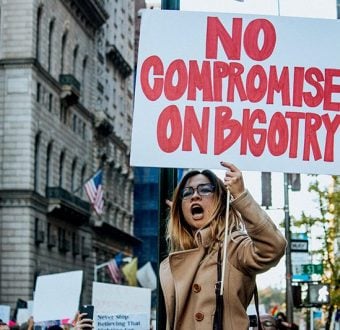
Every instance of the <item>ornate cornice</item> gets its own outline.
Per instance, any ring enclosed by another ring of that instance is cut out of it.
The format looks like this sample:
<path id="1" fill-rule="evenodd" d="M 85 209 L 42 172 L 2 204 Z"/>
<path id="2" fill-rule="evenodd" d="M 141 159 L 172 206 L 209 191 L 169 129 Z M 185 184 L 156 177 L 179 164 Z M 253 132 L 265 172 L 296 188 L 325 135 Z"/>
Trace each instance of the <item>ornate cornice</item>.
<path id="1" fill-rule="evenodd" d="M 107 12 L 104 7 L 104 2 L 99 0 L 62 0 L 62 2 L 69 10 L 72 15 L 76 18 L 78 22 L 86 28 L 91 26 L 93 30 L 92 33 L 100 27 L 106 21 L 109 16 Z M 86 23 L 83 22 L 85 17 Z"/>

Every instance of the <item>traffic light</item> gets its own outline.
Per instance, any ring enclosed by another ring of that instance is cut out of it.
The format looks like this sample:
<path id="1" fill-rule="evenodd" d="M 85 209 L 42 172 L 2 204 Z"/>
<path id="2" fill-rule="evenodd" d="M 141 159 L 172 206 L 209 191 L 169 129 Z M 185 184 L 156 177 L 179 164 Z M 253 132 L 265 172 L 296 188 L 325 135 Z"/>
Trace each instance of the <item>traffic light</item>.
<path id="1" fill-rule="evenodd" d="M 292 286 L 293 300 L 293 304 L 295 308 L 309 307 L 319 307 L 325 304 L 330 304 L 330 289 L 329 284 L 316 283 L 310 282 L 298 282 L 293 285 Z"/>
<path id="2" fill-rule="evenodd" d="M 294 285 L 292 286 L 293 300 L 293 304 L 295 308 L 298 308 L 302 306 L 301 291 L 301 286 L 299 285 Z"/>
<path id="3" fill-rule="evenodd" d="M 290 185 L 292 191 L 300 191 L 301 189 L 301 181 L 300 174 L 296 173 L 289 173 L 288 176 L 288 185 Z"/>
<path id="4" fill-rule="evenodd" d="M 267 207 L 265 208 L 270 208 L 268 207 L 272 206 L 271 187 L 271 172 L 262 172 L 261 174 L 262 194 L 262 203 L 261 205 Z"/>
<path id="5" fill-rule="evenodd" d="M 309 286 L 309 303 L 315 305 L 329 304 L 330 302 L 330 292 L 329 284 L 324 284 L 318 283 L 320 284 L 314 284 L 310 283 Z"/>

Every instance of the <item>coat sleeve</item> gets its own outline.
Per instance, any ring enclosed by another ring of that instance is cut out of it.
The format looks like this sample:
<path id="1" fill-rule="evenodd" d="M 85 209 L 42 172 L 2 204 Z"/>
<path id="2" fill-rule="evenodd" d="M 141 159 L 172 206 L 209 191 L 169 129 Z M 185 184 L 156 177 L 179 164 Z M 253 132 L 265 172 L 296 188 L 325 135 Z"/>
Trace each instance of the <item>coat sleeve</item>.
<path id="1" fill-rule="evenodd" d="M 268 215 L 254 199 L 247 189 L 245 192 L 231 203 L 231 206 L 241 214 L 245 225 L 246 233 L 238 232 L 233 233 L 229 244 L 231 256 L 229 260 L 235 267 L 243 272 L 248 273 L 252 275 L 266 271 L 277 264 L 284 254 L 287 243 L 283 235 Z"/>

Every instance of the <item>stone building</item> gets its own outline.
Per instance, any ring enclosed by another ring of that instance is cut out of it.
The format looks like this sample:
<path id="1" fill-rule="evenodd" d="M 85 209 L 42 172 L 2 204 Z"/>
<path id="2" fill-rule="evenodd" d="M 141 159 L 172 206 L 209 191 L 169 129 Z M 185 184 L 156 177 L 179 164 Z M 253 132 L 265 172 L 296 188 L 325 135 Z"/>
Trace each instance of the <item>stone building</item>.
<path id="1" fill-rule="evenodd" d="M 0 233 L 0 304 L 10 304 L 13 308 L 18 298 L 32 300 L 36 277 L 40 275 L 83 269 L 84 273 L 82 303 L 89 303 L 91 299 L 92 282 L 94 278 L 94 266 L 108 261 L 119 252 L 131 257 L 134 246 L 140 242 L 133 234 L 133 173 L 128 166 L 132 117 L 134 51 L 134 0 L 0 0 Z M 98 168 L 102 168 L 105 204 L 103 216 L 98 216 L 92 211 L 82 187 L 84 182 L 95 173 Z M 97 274 L 99 281 L 110 281 L 103 267 Z"/>

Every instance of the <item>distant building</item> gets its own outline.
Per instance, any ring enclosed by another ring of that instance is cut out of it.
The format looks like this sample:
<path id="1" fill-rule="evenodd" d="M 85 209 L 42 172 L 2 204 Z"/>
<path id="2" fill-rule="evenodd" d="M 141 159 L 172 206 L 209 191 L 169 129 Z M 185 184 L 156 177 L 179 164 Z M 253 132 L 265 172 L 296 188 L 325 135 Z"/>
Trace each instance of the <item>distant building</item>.
<path id="1" fill-rule="evenodd" d="M 140 242 L 133 234 L 134 227 L 133 204 L 133 171 L 128 167 L 129 159 L 132 116 L 134 53 L 134 32 L 135 16 L 133 0 L 106 1 L 98 0 L 0 0 L 1 20 L 0 43 L 0 304 L 10 304 L 13 308 L 18 298 L 25 300 L 32 299 L 35 282 L 38 275 L 84 269 L 84 281 L 82 303 L 90 303 L 95 265 L 108 261 L 119 252 L 132 257 L 134 246 Z M 83 184 L 100 166 L 104 172 L 103 182 L 105 203 L 104 214 L 100 217 L 93 213 L 82 188 Z M 106 271 L 102 268 L 98 273 L 99 281 L 109 281 Z"/>

